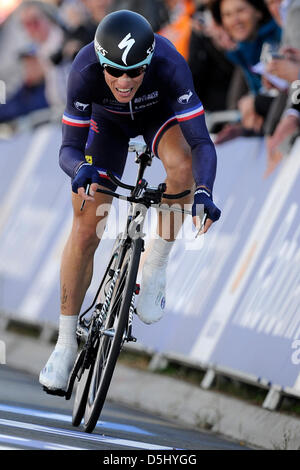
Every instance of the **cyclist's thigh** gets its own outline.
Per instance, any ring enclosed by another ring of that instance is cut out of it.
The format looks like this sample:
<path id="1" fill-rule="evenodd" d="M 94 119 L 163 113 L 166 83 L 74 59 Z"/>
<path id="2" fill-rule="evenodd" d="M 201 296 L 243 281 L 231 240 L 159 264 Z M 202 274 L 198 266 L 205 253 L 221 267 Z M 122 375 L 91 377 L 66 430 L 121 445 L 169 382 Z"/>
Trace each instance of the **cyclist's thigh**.
<path id="1" fill-rule="evenodd" d="M 167 174 L 168 182 L 181 180 L 185 188 L 193 185 L 191 149 L 183 134 L 176 118 L 167 107 L 161 107 L 159 112 L 149 114 L 147 130 L 143 135 L 148 145 L 151 145 L 152 152 L 161 160 Z"/>
<path id="2" fill-rule="evenodd" d="M 184 137 L 179 124 L 178 124 L 168 129 L 162 135 L 158 145 L 157 151 L 161 160 L 164 165 L 166 169 L 170 169 L 182 167 L 187 166 L 191 167 L 192 162 L 191 155 L 191 149 Z"/>
<path id="3" fill-rule="evenodd" d="M 166 131 L 159 142 L 158 149 L 159 156 L 166 172 L 167 177 L 166 181 L 168 188 L 168 192 L 175 193 L 183 191 L 187 189 L 191 190 L 194 186 L 194 181 L 191 149 L 184 137 L 181 130 L 180 126 L 176 125 Z M 188 201 L 190 201 L 190 196 L 187 197 Z M 182 200 L 178 203 L 187 202 Z"/>
<path id="4" fill-rule="evenodd" d="M 149 146 L 152 150 L 153 154 L 160 158 L 159 151 L 159 145 L 161 140 L 167 131 L 175 126 L 178 127 L 178 122 L 174 114 L 170 109 L 165 106 L 157 106 L 152 110 L 144 113 L 143 120 L 143 127 L 144 129 L 142 133 L 145 141 Z"/>
<path id="5" fill-rule="evenodd" d="M 109 120 L 99 113 L 93 113 L 85 152 L 85 157 L 87 161 L 97 167 L 100 177 L 102 185 L 112 190 L 116 190 L 116 185 L 110 181 L 106 173 L 108 169 L 121 180 L 123 174 L 128 152 L 128 146 L 129 138 L 124 132 L 118 124 L 116 120 Z"/>

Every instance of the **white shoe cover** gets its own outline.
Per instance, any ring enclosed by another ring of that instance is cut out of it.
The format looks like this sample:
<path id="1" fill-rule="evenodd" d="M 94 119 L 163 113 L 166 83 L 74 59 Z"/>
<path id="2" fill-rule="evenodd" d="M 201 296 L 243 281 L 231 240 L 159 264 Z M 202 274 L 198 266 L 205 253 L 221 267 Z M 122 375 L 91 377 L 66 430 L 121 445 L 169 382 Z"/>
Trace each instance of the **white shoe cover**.
<path id="1" fill-rule="evenodd" d="M 77 353 L 77 349 L 71 347 L 65 346 L 56 346 L 54 350 L 50 356 L 45 366 L 40 373 L 39 378 L 39 382 L 44 386 L 52 390 L 60 389 L 61 390 L 66 390 L 67 388 L 70 373 L 74 365 L 76 359 Z"/>
<path id="2" fill-rule="evenodd" d="M 137 297 L 136 312 L 141 321 L 147 324 L 150 324 L 158 321 L 162 318 L 164 311 L 166 300 L 166 266 L 160 267 L 159 268 L 145 262 L 142 273 L 142 277 L 139 295 Z"/>

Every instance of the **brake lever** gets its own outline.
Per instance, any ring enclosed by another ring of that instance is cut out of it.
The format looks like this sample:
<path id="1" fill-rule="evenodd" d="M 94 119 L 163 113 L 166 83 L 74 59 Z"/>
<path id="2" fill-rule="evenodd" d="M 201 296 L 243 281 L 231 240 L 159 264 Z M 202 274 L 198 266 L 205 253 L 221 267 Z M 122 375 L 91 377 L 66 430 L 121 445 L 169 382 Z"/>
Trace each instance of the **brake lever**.
<path id="1" fill-rule="evenodd" d="M 205 212 L 201 222 L 201 225 L 195 237 L 196 239 L 202 231 L 204 227 L 207 217 L 207 215 Z"/>
<path id="2" fill-rule="evenodd" d="M 85 195 L 86 194 L 88 195 L 89 194 L 90 184 L 87 184 Z M 80 210 L 81 211 L 83 210 L 86 200 L 84 199 L 82 202 Z"/>

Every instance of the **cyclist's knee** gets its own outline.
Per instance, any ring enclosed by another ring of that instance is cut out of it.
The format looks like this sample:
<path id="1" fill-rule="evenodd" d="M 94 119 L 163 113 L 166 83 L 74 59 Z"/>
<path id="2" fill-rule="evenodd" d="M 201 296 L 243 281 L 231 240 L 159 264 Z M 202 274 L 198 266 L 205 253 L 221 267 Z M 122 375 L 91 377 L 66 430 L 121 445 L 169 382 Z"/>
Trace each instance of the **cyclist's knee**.
<path id="1" fill-rule="evenodd" d="M 74 224 L 73 231 L 73 240 L 75 241 L 77 249 L 81 252 L 88 254 L 94 253 L 97 248 L 100 241 L 96 231 L 96 227 L 94 225 L 90 225 Z"/>
<path id="2" fill-rule="evenodd" d="M 193 173 L 192 168 L 192 159 L 187 157 L 183 157 L 178 163 L 177 165 L 166 169 L 167 175 L 167 181 L 173 188 L 177 188 L 179 191 L 192 188 L 194 183 Z"/>

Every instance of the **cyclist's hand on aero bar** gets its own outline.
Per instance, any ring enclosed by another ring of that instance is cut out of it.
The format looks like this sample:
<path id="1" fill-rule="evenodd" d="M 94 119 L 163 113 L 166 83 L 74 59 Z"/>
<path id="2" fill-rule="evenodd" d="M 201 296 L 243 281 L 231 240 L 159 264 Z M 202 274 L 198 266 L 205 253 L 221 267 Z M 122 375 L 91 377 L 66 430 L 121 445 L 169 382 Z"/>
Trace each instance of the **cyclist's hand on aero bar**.
<path id="1" fill-rule="evenodd" d="M 199 221 L 198 217 L 203 218 L 204 213 L 208 215 L 204 225 L 203 233 L 207 232 L 212 223 L 216 221 L 220 218 L 221 212 L 218 208 L 214 203 L 212 199 L 212 195 L 208 188 L 200 187 L 195 190 L 194 196 L 194 202 L 192 207 L 192 211 L 193 221 L 196 227 L 198 227 L 201 220 Z"/>
<path id="2" fill-rule="evenodd" d="M 72 182 L 72 191 L 79 194 L 84 200 L 95 201 L 93 196 L 100 184 L 100 179 L 99 174 L 96 168 L 92 165 L 88 163 L 83 163 L 79 168 Z M 89 194 L 90 195 L 86 194 L 87 185 L 90 185 Z"/>

